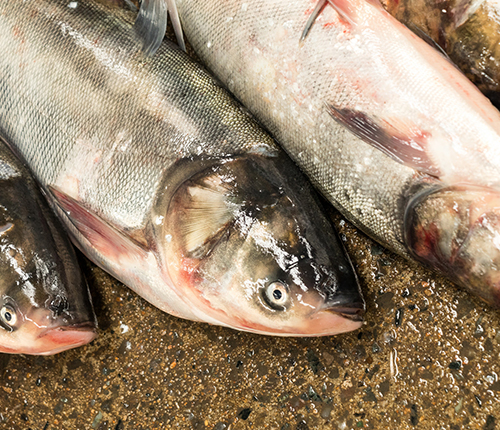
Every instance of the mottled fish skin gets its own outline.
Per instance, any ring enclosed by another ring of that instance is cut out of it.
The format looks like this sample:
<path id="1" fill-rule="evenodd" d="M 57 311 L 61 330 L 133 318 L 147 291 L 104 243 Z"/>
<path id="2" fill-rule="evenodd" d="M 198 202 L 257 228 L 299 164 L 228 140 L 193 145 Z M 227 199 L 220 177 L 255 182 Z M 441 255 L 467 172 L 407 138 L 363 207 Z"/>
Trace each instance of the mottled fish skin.
<path id="1" fill-rule="evenodd" d="M 231 96 L 196 63 L 171 43 L 163 43 L 154 58 L 145 59 L 132 31 L 133 16 L 89 1 L 32 0 L 21 2 L 0 2 L 0 101 L 5 108 L 0 111 L 0 129 L 33 170 L 36 177 L 52 197 L 76 244 L 88 257 L 162 310 L 177 316 L 264 334 L 291 335 L 331 335 L 361 327 L 364 304 L 354 272 L 332 227 L 322 211 L 308 182 L 289 158 Z"/>
<path id="2" fill-rule="evenodd" d="M 51 210 L 28 171 L 0 139 L 0 352 L 44 355 L 53 354 L 88 343 L 96 337 L 96 321 L 87 284 L 80 270 L 75 253 L 62 225 Z"/>
<path id="3" fill-rule="evenodd" d="M 493 0 L 448 0 L 444 1 L 428 0 L 384 0 L 383 4 L 391 14 L 418 34 L 424 32 L 438 45 L 444 50 L 449 57 L 466 75 L 496 106 L 500 108 L 500 6 L 498 2 Z"/>
<path id="4" fill-rule="evenodd" d="M 329 1 L 314 23 L 305 40 L 299 44 L 305 25 L 318 2 L 300 0 L 213 1 L 177 0 L 178 8 L 187 39 L 204 62 L 272 133 L 327 198 L 356 225 L 375 239 L 402 255 L 414 258 L 441 272 L 490 303 L 498 305 L 500 284 L 495 274 L 500 266 L 495 218 L 499 210 L 492 195 L 496 195 L 500 178 L 497 161 L 500 148 L 498 113 L 484 97 L 439 53 L 417 38 L 385 12 L 376 1 Z M 414 153 L 423 149 L 416 133 L 414 144 L 404 147 L 406 119 L 420 117 L 415 109 L 430 115 L 432 123 L 452 137 L 435 156 L 435 162 L 425 153 L 421 159 Z M 481 127 L 487 138 L 483 143 L 492 150 L 470 146 L 467 135 Z M 457 182 L 476 184 L 463 186 L 458 194 L 461 198 L 473 187 L 476 199 L 459 199 L 456 192 L 446 191 Z M 447 165 L 453 158 L 470 166 L 446 172 Z M 475 230 L 476 239 L 473 247 L 462 240 L 464 232 Z M 442 104 L 431 102 L 439 94 L 450 94 L 450 100 L 442 99 Z M 460 122 L 467 133 L 457 135 L 454 126 Z M 435 80 L 423 81 L 419 76 L 421 69 L 423 77 L 434 73 Z M 395 36 L 384 44 L 379 32 Z M 455 205 L 462 205 L 463 215 L 454 215 Z M 381 128 L 386 118 L 394 127 Z M 431 215 L 433 222 L 426 223 L 423 214 Z M 426 106 L 432 106 L 436 113 L 433 117 Z M 462 149 L 472 157 L 458 156 Z M 489 222 L 481 225 L 482 213 Z M 468 218 L 465 214 L 484 210 Z M 459 110 L 463 107 L 474 119 Z M 384 111 L 395 114 L 384 118 Z M 387 48 L 395 55 L 387 57 Z M 469 203 L 475 211 L 467 211 Z"/>

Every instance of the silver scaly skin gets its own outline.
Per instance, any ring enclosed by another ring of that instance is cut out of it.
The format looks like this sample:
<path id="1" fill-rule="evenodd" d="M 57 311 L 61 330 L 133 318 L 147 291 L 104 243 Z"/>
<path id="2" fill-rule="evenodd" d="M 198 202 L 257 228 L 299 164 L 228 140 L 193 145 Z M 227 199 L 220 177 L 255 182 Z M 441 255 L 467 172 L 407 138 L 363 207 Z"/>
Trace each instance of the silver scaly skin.
<path id="1" fill-rule="evenodd" d="M 450 58 L 479 89 L 498 107 L 500 106 L 500 4 L 494 0 L 447 0 L 438 2 L 434 0 L 381 0 L 387 10 L 396 18 L 418 34 L 424 33 L 443 49 Z"/>
<path id="2" fill-rule="evenodd" d="M 238 103 L 197 64 L 171 43 L 163 43 L 154 58 L 146 59 L 140 52 L 141 42 L 135 41 L 131 16 L 90 1 L 32 0 L 20 2 L 0 1 L 0 131 L 25 160 L 54 201 L 75 242 L 87 256 L 162 310 L 181 317 L 259 333 L 283 335 L 328 335 L 356 329 L 361 325 L 364 304 L 349 260 L 302 174 Z"/>
<path id="3" fill-rule="evenodd" d="M 270 131 L 324 195 L 350 220 L 376 240 L 402 255 L 414 258 L 443 273 L 462 286 L 492 304 L 500 305 L 500 240 L 498 194 L 500 183 L 500 115 L 487 99 L 447 60 L 385 12 L 377 0 L 247 0 L 215 1 L 177 0 L 178 10 L 187 40 L 207 66 Z M 301 38 L 312 14 L 315 18 L 305 40 Z"/>

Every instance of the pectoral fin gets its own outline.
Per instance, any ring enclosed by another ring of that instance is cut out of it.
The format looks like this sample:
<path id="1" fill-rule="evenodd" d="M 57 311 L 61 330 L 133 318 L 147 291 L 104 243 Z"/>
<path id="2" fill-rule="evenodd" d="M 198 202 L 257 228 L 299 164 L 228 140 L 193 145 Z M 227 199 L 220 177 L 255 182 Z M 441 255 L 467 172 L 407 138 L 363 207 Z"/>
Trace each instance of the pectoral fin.
<path id="1" fill-rule="evenodd" d="M 358 137 L 374 147 L 378 149 L 396 161 L 418 170 L 434 176 L 439 176 L 440 171 L 433 161 L 429 157 L 427 150 L 428 141 L 430 134 L 411 124 L 396 123 L 391 124 L 369 116 L 362 112 L 346 109 L 339 109 L 331 105 L 327 105 L 328 113 L 337 121 Z"/>
<path id="2" fill-rule="evenodd" d="M 140 245 L 130 237 L 124 234 L 104 220 L 99 216 L 85 207 L 78 201 L 72 197 L 54 187 L 49 187 L 49 190 L 56 204 L 65 212 L 69 219 L 80 233 L 87 239 L 90 244 L 98 253 L 115 262 L 119 260 L 124 256 L 136 258 L 147 258 L 148 252 Z"/>
<path id="3" fill-rule="evenodd" d="M 182 243 L 182 249 L 185 254 L 195 258 L 200 258 L 210 252 L 211 248 L 218 239 L 225 228 L 233 219 L 237 206 L 228 201 L 228 188 L 217 175 L 212 175 L 195 180 L 191 180 L 181 186 L 175 195 L 172 203 L 173 209 L 171 214 L 174 218 L 168 220 L 167 224 L 176 227 L 178 243 Z"/>

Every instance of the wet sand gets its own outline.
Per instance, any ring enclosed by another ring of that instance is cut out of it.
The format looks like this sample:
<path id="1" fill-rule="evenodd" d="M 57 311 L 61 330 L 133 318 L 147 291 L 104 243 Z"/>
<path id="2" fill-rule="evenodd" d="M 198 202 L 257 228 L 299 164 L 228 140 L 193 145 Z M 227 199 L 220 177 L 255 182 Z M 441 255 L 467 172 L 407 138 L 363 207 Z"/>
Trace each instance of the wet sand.
<path id="1" fill-rule="evenodd" d="M 379 429 L 496 429 L 500 420 L 499 381 L 500 322 L 498 312 L 438 277 L 384 250 L 337 215 L 335 219 L 360 278 L 367 303 L 366 324 L 358 331 L 344 335 L 322 338 L 274 338 L 238 332 L 234 330 L 181 320 L 161 312 L 90 263 L 86 264 L 100 326 L 98 339 L 87 346 L 48 357 L 0 355 L 0 428 L 5 429 L 215 429 Z"/>

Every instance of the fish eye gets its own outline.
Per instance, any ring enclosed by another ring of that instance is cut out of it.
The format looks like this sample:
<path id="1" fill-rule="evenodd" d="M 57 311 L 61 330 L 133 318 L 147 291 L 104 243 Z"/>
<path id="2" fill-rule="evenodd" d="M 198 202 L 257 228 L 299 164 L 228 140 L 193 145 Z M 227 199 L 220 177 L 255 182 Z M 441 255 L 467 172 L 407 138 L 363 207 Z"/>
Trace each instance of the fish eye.
<path id="1" fill-rule="evenodd" d="M 286 309 L 290 302 L 290 296 L 289 291 L 287 285 L 279 281 L 275 281 L 270 284 L 265 288 L 263 292 L 263 296 L 265 303 L 271 307 L 272 309 L 282 311 Z"/>
<path id="2" fill-rule="evenodd" d="M 0 313 L 0 317 L 2 321 L 10 327 L 12 327 L 16 325 L 17 321 L 17 315 L 15 310 L 12 306 L 8 305 L 5 305 L 1 308 Z"/>

